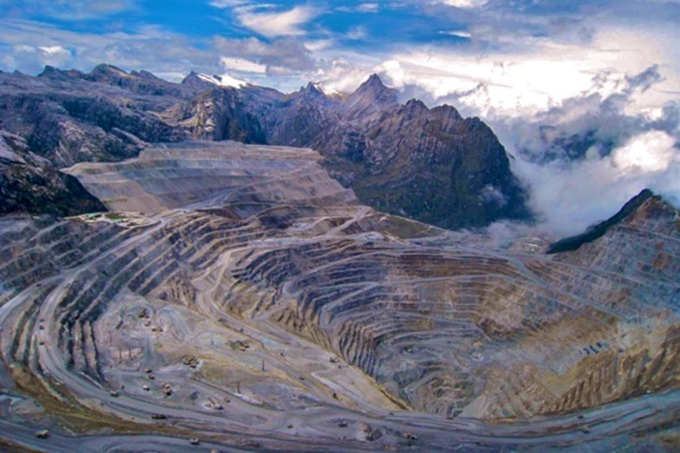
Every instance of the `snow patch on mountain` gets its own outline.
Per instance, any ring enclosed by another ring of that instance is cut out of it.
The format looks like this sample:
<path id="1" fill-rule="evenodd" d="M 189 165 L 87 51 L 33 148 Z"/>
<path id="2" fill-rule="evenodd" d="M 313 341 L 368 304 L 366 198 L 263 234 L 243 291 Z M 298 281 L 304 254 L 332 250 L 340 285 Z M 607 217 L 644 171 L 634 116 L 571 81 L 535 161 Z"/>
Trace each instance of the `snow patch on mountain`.
<path id="1" fill-rule="evenodd" d="M 207 82 L 218 86 L 227 87 L 241 88 L 247 85 L 247 82 L 233 77 L 227 74 L 210 76 L 205 74 L 197 74 L 200 79 Z"/>

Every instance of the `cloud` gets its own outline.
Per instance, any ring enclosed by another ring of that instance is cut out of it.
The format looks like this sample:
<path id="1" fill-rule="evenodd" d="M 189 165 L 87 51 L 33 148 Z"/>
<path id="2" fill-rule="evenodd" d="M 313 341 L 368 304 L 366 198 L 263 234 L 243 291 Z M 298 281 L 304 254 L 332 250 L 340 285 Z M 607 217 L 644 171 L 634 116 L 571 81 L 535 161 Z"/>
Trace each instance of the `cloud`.
<path id="1" fill-rule="evenodd" d="M 674 148 L 675 142 L 674 138 L 662 131 L 654 130 L 635 136 L 623 146 L 614 150 L 612 154 L 612 161 L 615 167 L 624 174 L 631 174 L 636 173 L 641 174 L 658 172 L 667 170 L 674 160 L 679 150 Z"/>
<path id="2" fill-rule="evenodd" d="M 296 6 L 290 10 L 280 11 L 272 11 L 268 8 L 260 6 L 249 5 L 233 8 L 236 16 L 242 25 L 263 36 L 270 38 L 285 36 L 297 36 L 306 34 L 303 27 L 320 13 L 316 9 L 308 6 Z"/>
<path id="3" fill-rule="evenodd" d="M 133 0 L 109 0 L 105 1 L 91 0 L 24 0 L 20 2 L 16 2 L 11 0 L 0 0 L 0 11 L 6 17 L 25 17 L 37 14 L 40 15 L 68 21 L 101 18 L 116 14 L 135 8 L 137 3 Z"/>
<path id="4" fill-rule="evenodd" d="M 40 50 L 46 54 L 49 55 L 65 54 L 70 55 L 69 51 L 60 46 L 42 46 L 44 47 L 39 47 L 39 51 Z"/>
<path id="5" fill-rule="evenodd" d="M 646 187 L 656 191 L 672 202 L 680 203 L 680 103 L 670 100 L 660 109 L 641 109 L 633 113 L 627 112 L 637 99 L 663 80 L 655 65 L 636 75 L 624 76 L 614 92 L 607 96 L 596 93 L 588 93 L 564 100 L 559 106 L 532 116 L 496 117 L 489 122 L 508 150 L 516 156 L 513 162 L 513 170 L 528 185 L 530 192 L 530 205 L 540 218 L 544 230 L 554 235 L 561 236 L 579 233 L 587 227 L 612 215 L 629 199 Z M 601 87 L 609 75 L 604 74 L 594 77 L 595 86 Z"/>
<path id="6" fill-rule="evenodd" d="M 459 105 L 468 113 L 488 118 L 496 116 L 524 116 L 533 115 L 559 105 L 563 100 L 596 92 L 606 97 L 625 83 L 625 74 L 638 74 L 660 62 L 665 62 L 665 80 L 633 101 L 660 106 L 670 97 L 664 92 L 680 85 L 680 69 L 675 62 L 679 58 L 669 54 L 669 37 L 660 36 L 653 32 L 643 33 L 637 30 L 606 29 L 598 31 L 592 43 L 556 43 L 549 37 L 538 37 L 526 39 L 512 51 L 486 51 L 481 54 L 472 47 L 436 47 L 429 45 L 415 46 L 390 54 L 376 70 L 384 75 L 394 86 L 403 90 L 407 95 L 422 97 L 431 104 L 447 102 Z M 599 86 L 594 85 L 594 76 L 600 77 Z M 650 77 L 655 75 L 650 73 L 638 77 Z M 473 43 L 475 32 L 471 31 Z"/>
<path id="7" fill-rule="evenodd" d="M 304 42 L 303 44 L 306 49 L 311 52 L 317 52 L 325 50 L 333 46 L 335 43 L 333 39 L 319 39 L 317 40 L 309 40 Z"/>
<path id="8" fill-rule="evenodd" d="M 470 39 L 472 37 L 471 33 L 464 31 L 440 31 L 439 33 L 441 34 L 453 36 L 466 39 Z"/>
<path id="9" fill-rule="evenodd" d="M 315 79 L 331 90 L 343 93 L 351 93 L 372 74 L 371 64 L 362 65 L 355 62 L 340 58 L 331 60 L 327 65 L 320 68 L 315 75 Z"/>
<path id="10" fill-rule="evenodd" d="M 11 55 L 5 55 L 0 61 L 0 66 L 10 67 L 15 66 L 20 62 L 41 68 L 42 69 L 45 65 L 58 66 L 62 66 L 73 59 L 73 55 L 71 51 L 59 45 L 43 46 L 38 46 L 22 44 L 12 46 L 12 51 Z"/>
<path id="11" fill-rule="evenodd" d="M 356 6 L 342 6 L 335 8 L 335 11 L 344 12 L 351 12 L 372 13 L 377 13 L 381 6 L 377 3 L 363 3 Z"/>
<path id="12" fill-rule="evenodd" d="M 252 61 L 241 58 L 222 57 L 220 60 L 223 66 L 228 69 L 242 72 L 246 72 L 262 74 L 266 73 L 266 66 Z"/>
<path id="13" fill-rule="evenodd" d="M 220 68 L 219 58 L 213 51 L 194 47 L 184 36 L 169 32 L 159 27 L 141 27 L 133 32 L 87 33 L 70 31 L 57 26 L 34 21 L 4 19 L 2 22 L 3 30 L 0 40 L 0 69 L 9 71 L 17 69 L 26 73 L 35 74 L 41 71 L 46 64 L 67 69 L 71 68 L 87 70 L 103 62 L 109 63 L 128 70 L 137 70 L 146 69 L 160 76 L 167 76 L 173 80 L 181 79 L 181 74 L 185 75 L 193 69 L 213 73 Z"/>
<path id="14" fill-rule="evenodd" d="M 351 40 L 359 40 L 364 39 L 368 37 L 368 33 L 366 28 L 363 26 L 354 26 L 349 29 L 349 30 L 346 35 L 347 38 Z"/>
<path id="15" fill-rule="evenodd" d="M 534 163 L 520 159 L 514 163 L 515 169 L 519 175 L 532 185 L 530 205 L 540 216 L 541 228 L 555 237 L 577 234 L 594 224 L 611 216 L 628 200 L 645 188 L 649 188 L 665 196 L 669 201 L 677 203 L 680 199 L 680 150 L 674 146 L 676 139 L 661 131 L 651 131 L 636 135 L 610 155 L 603 158 L 592 156 L 584 160 L 575 162 L 555 161 L 545 164 Z"/>
<path id="16" fill-rule="evenodd" d="M 434 2 L 443 4 L 448 6 L 452 6 L 458 8 L 476 8 L 481 7 L 487 4 L 489 0 L 437 0 Z"/>
<path id="17" fill-rule="evenodd" d="M 249 72 L 259 72 L 264 67 L 266 74 L 301 73 L 307 73 L 316 69 L 316 63 L 307 47 L 296 39 L 287 37 L 274 39 L 273 41 L 267 42 L 254 37 L 241 39 L 228 39 L 219 37 L 214 39 L 214 48 L 225 58 L 240 59 L 242 63 L 246 60 L 258 66 L 250 66 L 248 70 L 240 69 Z M 255 67 L 258 70 L 252 71 Z"/>

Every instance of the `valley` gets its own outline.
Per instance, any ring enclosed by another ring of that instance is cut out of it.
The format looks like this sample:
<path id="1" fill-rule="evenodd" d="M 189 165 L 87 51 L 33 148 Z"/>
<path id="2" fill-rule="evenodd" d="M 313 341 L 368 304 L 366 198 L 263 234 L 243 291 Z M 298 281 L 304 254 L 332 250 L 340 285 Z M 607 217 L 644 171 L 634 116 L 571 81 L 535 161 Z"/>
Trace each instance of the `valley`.
<path id="1" fill-rule="evenodd" d="M 0 217 L 0 328 L 1 437 L 29 449 L 65 451 L 138 451 L 149 443 L 164 451 L 210 450 L 243 451 L 489 451 L 526 450 L 609 451 L 631 447 L 658 452 L 678 446 L 679 374 L 680 229 L 677 210 L 650 192 L 642 192 L 599 236 L 580 241 L 573 250 L 547 254 L 549 243 L 536 238 L 509 237 L 500 242 L 489 236 L 446 230 L 367 207 L 322 167 L 323 157 L 313 149 L 230 142 L 191 141 L 147 146 L 138 156 L 117 162 L 78 163 L 64 170 L 110 210 L 99 218 L 85 215 L 66 218 L 20 215 Z M 46 440 L 34 436 L 41 428 L 50 430 Z"/>

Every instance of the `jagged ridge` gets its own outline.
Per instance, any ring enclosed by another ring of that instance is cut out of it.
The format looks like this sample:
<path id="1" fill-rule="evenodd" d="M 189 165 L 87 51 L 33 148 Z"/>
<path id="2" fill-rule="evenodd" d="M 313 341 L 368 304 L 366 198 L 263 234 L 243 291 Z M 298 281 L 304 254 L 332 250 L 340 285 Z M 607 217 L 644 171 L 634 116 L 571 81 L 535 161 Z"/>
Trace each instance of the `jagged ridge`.
<path id="1" fill-rule="evenodd" d="M 15 74 L 0 73 L 0 122 L 6 130 L 25 138 L 31 151 L 46 158 L 56 168 L 74 165 L 79 162 L 118 161 L 137 156 L 149 143 L 178 141 L 186 139 L 235 140 L 250 143 L 313 147 L 325 157 L 324 165 L 345 187 L 352 187 L 363 202 L 384 211 L 407 216 L 448 228 L 483 226 L 502 218 L 524 219 L 530 215 L 524 204 L 524 192 L 511 172 L 508 157 L 492 131 L 477 118 L 463 119 L 453 107 L 443 106 L 432 109 L 415 100 L 399 106 L 396 91 L 385 86 L 377 75 L 372 76 L 350 96 L 327 96 L 313 84 L 287 96 L 271 89 L 248 85 L 239 89 L 219 87 L 192 73 L 180 85 L 166 82 L 145 71 L 128 73 L 111 65 L 99 65 L 90 72 L 64 71 L 48 67 L 36 78 Z M 16 210 L 33 211 L 37 203 L 27 201 L 15 205 Z"/>
<path id="2" fill-rule="evenodd" d="M 606 234 L 609 229 L 623 220 L 636 211 L 648 200 L 653 197 L 661 199 L 648 189 L 644 189 L 637 195 L 630 200 L 614 215 L 610 218 L 602 222 L 591 227 L 585 232 L 578 235 L 562 239 L 550 245 L 546 253 L 550 254 L 570 251 L 574 251 L 586 243 L 592 242 Z"/>

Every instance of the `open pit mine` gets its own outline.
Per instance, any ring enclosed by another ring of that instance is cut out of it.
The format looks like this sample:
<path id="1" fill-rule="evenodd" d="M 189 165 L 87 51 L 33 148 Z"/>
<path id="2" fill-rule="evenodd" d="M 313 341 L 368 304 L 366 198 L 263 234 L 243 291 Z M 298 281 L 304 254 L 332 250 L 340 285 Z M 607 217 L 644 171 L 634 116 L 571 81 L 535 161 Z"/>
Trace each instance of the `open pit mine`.
<path id="1" fill-rule="evenodd" d="M 495 239 L 481 234 L 448 231 L 366 207 L 320 166 L 321 156 L 311 149 L 218 142 L 188 142 L 150 147 L 135 158 L 115 163 L 79 163 L 66 170 L 110 211 L 70 217 L 13 215 L 0 218 L 0 450 L 65 452 L 162 451 L 672 451 L 680 447 L 680 320 L 680 223 L 678 211 L 647 190 L 629 202 L 617 216 L 585 234 L 551 246 L 538 238 Z"/>

